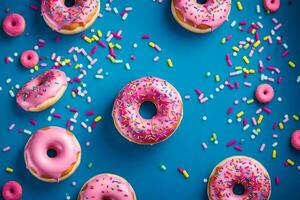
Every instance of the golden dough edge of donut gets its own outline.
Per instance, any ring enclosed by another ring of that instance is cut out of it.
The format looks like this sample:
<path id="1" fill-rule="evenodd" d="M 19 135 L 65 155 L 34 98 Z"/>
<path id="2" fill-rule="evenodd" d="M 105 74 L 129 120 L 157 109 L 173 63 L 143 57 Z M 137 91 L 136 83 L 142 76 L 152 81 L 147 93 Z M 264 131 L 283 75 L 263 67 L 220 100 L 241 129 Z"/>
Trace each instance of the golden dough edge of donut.
<path id="1" fill-rule="evenodd" d="M 209 200 L 213 200 L 209 194 L 210 194 L 210 186 L 209 188 L 211 178 L 216 172 L 217 168 L 224 164 L 225 163 L 229 160 L 235 158 L 246 158 L 256 162 L 261 166 L 261 168 L 266 176 L 268 176 L 270 180 L 270 189 L 271 187 L 272 188 L 271 185 L 271 181 L 270 176 L 267 170 L 266 169 L 260 162 L 253 158 L 247 156 L 241 155 L 233 155 L 235 156 L 231 156 L 227 158 L 226 158 L 217 164 L 213 169 L 209 177 L 207 184 L 207 195 Z M 269 197 L 268 195 L 268 200 L 270 199 L 271 195 L 272 189 L 271 189 L 270 192 Z"/>
<path id="2" fill-rule="evenodd" d="M 27 166 L 26 157 L 24 152 L 24 158 L 26 167 L 33 176 L 40 180 L 44 182 L 53 183 L 55 183 L 63 181 L 71 176 L 76 170 L 80 164 L 81 162 L 81 148 L 80 144 L 75 136 L 71 131 L 67 130 L 66 134 L 72 134 L 72 135 L 75 139 L 76 145 L 80 147 L 80 151 L 77 155 L 77 157 L 78 159 L 71 165 L 70 166 L 65 172 L 67 171 L 69 172 L 65 175 L 59 178 L 59 181 L 56 180 L 58 179 L 46 178 L 42 177 L 37 175 L 35 171 Z M 29 142 L 31 138 L 32 137 L 30 137 L 26 144 L 24 149 L 25 149 Z M 41 128 L 42 129 L 54 127 L 52 126 L 48 126 Z"/>

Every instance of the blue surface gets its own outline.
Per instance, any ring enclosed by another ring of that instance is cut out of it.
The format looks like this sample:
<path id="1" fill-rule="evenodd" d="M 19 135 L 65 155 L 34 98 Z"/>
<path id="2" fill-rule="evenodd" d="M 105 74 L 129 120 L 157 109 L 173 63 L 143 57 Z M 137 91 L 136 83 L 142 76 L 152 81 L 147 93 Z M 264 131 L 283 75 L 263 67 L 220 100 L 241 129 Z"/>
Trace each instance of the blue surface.
<path id="1" fill-rule="evenodd" d="M 250 139 L 252 127 L 245 133 L 239 123 L 227 124 L 226 110 L 237 99 L 241 101 L 242 97 L 252 98 L 255 87 L 260 83 L 259 73 L 245 79 L 241 76 L 230 79 L 232 81 L 240 81 L 241 88 L 237 90 L 230 90 L 226 87 L 222 92 L 216 94 L 215 89 L 219 84 L 214 82 L 214 74 L 220 74 L 223 83 L 232 69 L 228 68 L 224 58 L 227 52 L 231 53 L 231 46 L 251 34 L 241 33 L 227 23 L 214 32 L 204 35 L 196 35 L 181 28 L 172 17 L 170 10 L 170 1 L 166 0 L 161 4 L 149 0 L 135 1 L 128 1 L 115 0 L 111 7 L 116 6 L 120 11 L 129 5 L 135 9 L 130 13 L 126 22 L 122 21 L 119 15 L 103 12 L 104 18 L 97 20 L 93 27 L 103 31 L 123 29 L 123 41 L 118 41 L 124 48 L 117 54 L 128 63 L 131 54 L 136 55 L 136 61 L 130 62 L 131 70 L 127 71 L 123 64 L 111 64 L 105 57 L 108 50 L 99 48 L 95 55 L 99 61 L 84 80 L 88 84 L 87 88 L 93 103 L 87 104 L 85 98 L 72 98 L 70 92 L 77 84 L 70 85 L 64 96 L 54 107 L 64 117 L 47 122 L 48 110 L 38 113 L 28 113 L 17 107 L 14 99 L 9 96 L 8 89 L 17 83 L 21 85 L 28 81 L 33 75 L 16 61 L 9 64 L 3 63 L 4 56 L 32 48 L 40 37 L 46 40 L 46 46 L 38 51 L 41 56 L 50 56 L 52 52 L 68 57 L 67 50 L 72 46 L 80 46 L 88 51 L 94 46 L 81 40 L 79 35 L 62 36 L 60 43 L 55 43 L 55 39 L 58 34 L 48 29 L 39 12 L 28 9 L 29 4 L 39 5 L 39 1 L 9 0 L 0 0 L 0 21 L 7 15 L 3 10 L 8 7 L 10 11 L 24 14 L 27 24 L 26 33 L 17 38 L 9 38 L 0 30 L 0 39 L 1 73 L 0 84 L 3 89 L 0 93 L 1 101 L 0 126 L 0 147 L 12 146 L 10 152 L 0 152 L 0 186 L 9 180 L 17 180 L 22 184 L 24 191 L 24 199 L 65 199 L 65 194 L 69 193 L 74 200 L 84 182 L 96 174 L 106 172 L 119 174 L 128 180 L 134 188 L 139 200 L 184 199 L 207 199 L 206 186 L 202 180 L 208 177 L 214 166 L 226 157 L 241 154 L 254 157 L 266 167 L 272 179 L 272 199 L 300 199 L 300 194 L 297 190 L 300 184 L 300 172 L 295 167 L 284 167 L 283 163 L 289 158 L 295 161 L 296 165 L 300 165 L 299 153 L 292 149 L 289 142 L 291 132 L 299 127 L 299 123 L 292 120 L 292 114 L 300 114 L 299 97 L 300 85 L 295 82 L 299 73 L 299 66 L 293 70 L 286 65 L 290 59 L 299 65 L 300 60 L 299 54 L 300 50 L 299 40 L 300 30 L 297 26 L 299 17 L 300 1 L 293 1 L 293 5 L 288 5 L 288 1 L 282 0 L 281 8 L 277 13 L 268 16 L 261 7 L 263 19 L 259 20 L 255 10 L 258 2 L 262 7 L 262 1 L 242 1 L 245 10 L 241 12 L 236 9 L 236 0 L 233 3 L 230 20 L 253 22 L 258 20 L 264 24 L 264 29 L 260 31 L 261 37 L 267 34 L 274 25 L 271 20 L 274 15 L 284 26 L 275 33 L 284 36 L 284 40 L 289 46 L 290 52 L 286 58 L 281 58 L 282 46 L 264 44 L 266 50 L 261 54 L 256 54 L 251 60 L 251 68 L 258 69 L 257 61 L 262 58 L 266 66 L 273 65 L 281 69 L 282 84 L 273 83 L 275 91 L 275 100 L 268 106 L 273 110 L 271 115 L 264 114 L 264 120 L 261 126 L 262 132 L 254 141 Z M 129 81 L 146 75 L 154 75 L 165 79 L 174 85 L 183 96 L 190 95 L 192 100 L 184 100 L 184 119 L 176 132 L 169 140 L 154 146 L 140 146 L 128 142 L 119 135 L 114 126 L 111 115 L 113 101 L 121 88 Z M 66 104 L 75 107 L 80 111 L 79 121 L 86 120 L 84 113 L 92 109 L 98 114 L 102 115 L 103 119 L 91 135 L 77 123 L 74 132 L 82 146 L 82 161 L 76 172 L 68 179 L 60 183 L 52 184 L 39 181 L 26 170 L 23 157 L 23 147 L 30 136 L 18 133 L 19 128 L 29 129 L 33 132 L 42 127 L 53 125 L 64 127 L 67 119 L 73 115 L 65 108 Z M 249 121 L 261 105 L 257 103 L 250 105 L 239 103 L 234 109 L 234 114 L 243 109 Z M 206 94 L 214 94 L 214 99 L 204 104 L 198 102 L 194 88 L 198 88 Z M 243 151 L 239 152 L 224 145 L 232 139 L 244 139 Z M 159 53 L 147 46 L 149 41 L 139 39 L 144 34 L 149 34 L 152 40 L 161 46 L 163 51 Z M 271 129 L 273 122 L 282 120 L 286 113 L 290 118 L 283 131 Z M 101 67 L 110 74 L 103 80 L 94 79 L 95 71 Z M 240 57 L 250 50 L 241 52 L 236 58 L 232 58 L 234 65 L 246 66 Z M 178 165 L 190 172 L 190 178 L 186 180 L 177 171 Z M 71 77 L 76 77 L 79 73 L 71 67 L 61 68 Z M 225 45 L 220 45 L 220 39 L 232 33 L 234 38 Z M 272 145 L 274 141 L 278 142 L 276 159 L 271 159 Z M 213 132 L 218 134 L 219 145 L 210 143 L 210 137 Z M 173 60 L 174 68 L 167 68 L 166 61 L 169 56 Z M 162 162 L 167 166 L 167 171 L 163 172 L 158 168 Z M 264 152 L 260 153 L 258 149 L 262 143 L 267 143 Z M 252 83 L 252 87 L 248 88 L 241 85 L 245 80 Z M 5 172 L 5 167 L 14 167 L 14 172 L 10 174 Z M 38 126 L 33 126 L 28 122 L 32 118 L 38 122 Z M 13 122 L 17 127 L 9 133 L 8 127 Z M 208 143 L 208 149 L 203 151 L 201 147 L 202 142 Z M 280 179 L 280 185 L 275 185 L 274 179 L 277 174 Z M 151 60 L 157 55 L 161 56 L 159 62 L 155 63 Z M 207 71 L 212 73 L 211 78 L 204 78 Z M 272 139 L 273 133 L 279 134 L 279 139 Z M 91 141 L 91 147 L 85 147 L 85 141 Z M 89 170 L 87 166 L 90 161 L 95 165 Z M 85 58 L 80 57 L 80 63 L 87 64 Z M 45 67 L 34 73 L 35 75 L 49 68 Z M 13 79 L 9 85 L 5 83 L 8 77 Z M 137 50 L 131 47 L 135 41 L 138 45 Z M 272 60 L 268 62 L 264 59 L 271 54 Z M 284 100 L 280 103 L 276 100 L 280 95 Z M 71 186 L 72 181 L 78 182 L 76 187 Z M 266 71 L 267 76 L 278 77 Z M 207 121 L 202 120 L 203 115 L 208 117 Z M 50 67 L 54 62 L 46 61 Z M 102 9 L 106 2 L 102 1 Z M 85 34 L 92 35 L 87 30 Z M 231 118 L 236 121 L 233 114 Z"/>

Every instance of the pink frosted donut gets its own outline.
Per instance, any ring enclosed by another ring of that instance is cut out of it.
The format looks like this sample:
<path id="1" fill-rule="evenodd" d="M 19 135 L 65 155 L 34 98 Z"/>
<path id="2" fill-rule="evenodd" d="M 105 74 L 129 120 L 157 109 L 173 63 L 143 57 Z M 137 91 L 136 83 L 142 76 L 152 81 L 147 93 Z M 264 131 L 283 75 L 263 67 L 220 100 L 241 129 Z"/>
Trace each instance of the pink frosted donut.
<path id="1" fill-rule="evenodd" d="M 23 52 L 20 58 L 21 63 L 24 67 L 29 68 L 31 68 L 37 65 L 39 61 L 39 57 L 37 53 L 35 51 L 31 50 L 26 50 L 28 51 Z"/>
<path id="2" fill-rule="evenodd" d="M 4 31 L 7 35 L 15 37 L 20 35 L 24 32 L 26 24 L 24 19 L 21 15 L 14 13 L 15 14 L 11 14 L 6 17 L 3 22 L 3 29 Z"/>
<path id="3" fill-rule="evenodd" d="M 171 9 L 172 9 L 172 13 L 174 17 L 180 25 L 189 30 L 196 33 L 205 33 L 210 32 L 214 30 L 224 23 L 228 18 L 230 12 L 231 6 L 231 0 L 208 0 L 203 4 L 197 2 L 197 0 L 172 0 Z"/>
<path id="4" fill-rule="evenodd" d="M 114 123 L 117 129 L 123 137 L 132 142 L 139 144 L 154 144 L 165 140 L 173 134 L 179 125 L 183 116 L 183 108 L 181 96 L 175 88 L 171 84 L 164 80 L 153 77 L 144 77 L 139 79 L 132 81 L 125 86 L 120 92 L 114 103 L 112 114 L 114 121 Z M 151 119 L 145 119 L 140 116 L 139 110 L 142 103 L 147 101 L 151 102 L 156 106 L 157 114 Z"/>
<path id="5" fill-rule="evenodd" d="M 18 104 L 22 108 L 27 111 L 36 112 L 44 110 L 48 108 L 57 102 L 62 96 L 67 87 L 67 81 L 65 73 L 59 70 L 49 70 L 44 72 L 31 80 L 22 87 L 17 94 L 16 100 Z"/>
<path id="6" fill-rule="evenodd" d="M 41 9 L 42 15 L 46 23 L 54 30 L 61 33 L 66 34 L 73 34 L 78 33 L 83 31 L 93 24 L 98 16 L 100 9 L 100 0 L 75 0 L 75 4 L 69 8 L 65 4 L 65 0 L 43 0 L 42 2 Z"/>
<path id="7" fill-rule="evenodd" d="M 96 176 L 95 176 L 85 183 L 80 192 L 78 196 L 78 200 L 87 200 L 91 199 L 108 200 L 136 200 L 136 196 L 134 191 L 131 185 L 123 178 L 119 176 L 112 174 L 100 174 Z"/>
<path id="8" fill-rule="evenodd" d="M 14 181 L 9 181 L 5 183 L 2 189 L 2 195 L 4 200 L 17 200 L 21 199 L 22 195 L 22 188 L 20 184 L 18 182 Z"/>
<path id="9" fill-rule="evenodd" d="M 257 100 L 261 103 L 268 103 L 273 99 L 274 95 L 274 91 L 272 87 L 268 84 L 263 84 L 259 85 L 256 89 L 255 95 Z"/>
<path id="10" fill-rule="evenodd" d="M 264 6 L 266 10 L 271 12 L 275 12 L 279 9 L 280 5 L 280 0 L 263 0 Z"/>
<path id="11" fill-rule="evenodd" d="M 249 157 L 243 156 L 234 156 L 228 158 L 224 160 L 215 167 L 210 176 L 207 188 L 207 191 L 209 200 L 221 200 L 219 199 L 242 200 L 248 199 L 255 200 L 268 200 L 271 195 L 271 183 L 269 175 L 266 169 L 257 161 Z M 234 190 L 236 186 L 240 186 L 243 190 L 240 194 L 236 194 L 235 190 Z"/>
<path id="12" fill-rule="evenodd" d="M 295 130 L 297 131 L 294 131 L 291 137 L 291 143 L 292 145 L 296 150 L 300 150 L 300 130 Z"/>
<path id="13" fill-rule="evenodd" d="M 40 129 L 33 135 L 29 139 L 25 147 L 24 154 L 26 166 L 33 175 L 39 179 L 43 181 L 50 182 L 58 182 L 63 180 L 69 177 L 76 169 L 80 163 L 81 157 L 81 148 L 75 136 L 69 131 L 63 128 L 51 126 Z M 51 151 L 54 154 L 50 155 Z"/>

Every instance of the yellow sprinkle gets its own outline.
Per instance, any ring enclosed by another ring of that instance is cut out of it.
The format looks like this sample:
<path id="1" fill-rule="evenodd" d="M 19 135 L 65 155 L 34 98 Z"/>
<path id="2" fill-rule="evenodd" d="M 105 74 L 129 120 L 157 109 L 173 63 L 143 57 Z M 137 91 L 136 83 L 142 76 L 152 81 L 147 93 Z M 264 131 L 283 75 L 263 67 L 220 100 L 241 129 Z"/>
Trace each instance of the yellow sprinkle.
<path id="1" fill-rule="evenodd" d="M 251 32 L 253 34 L 257 33 L 256 32 L 256 29 L 252 29 Z"/>
<path id="2" fill-rule="evenodd" d="M 214 141 L 217 140 L 217 136 L 215 132 L 214 134 L 213 132 L 212 137 Z"/>
<path id="3" fill-rule="evenodd" d="M 6 170 L 6 172 L 11 173 L 13 173 L 14 169 L 9 167 L 7 167 Z"/>
<path id="4" fill-rule="evenodd" d="M 243 56 L 243 59 L 246 64 L 249 64 L 250 62 L 248 58 L 246 57 L 248 56 Z"/>
<path id="5" fill-rule="evenodd" d="M 287 162 L 290 166 L 294 166 L 295 165 L 294 161 L 293 161 L 289 159 L 288 158 Z"/>
<path id="6" fill-rule="evenodd" d="M 120 44 L 116 43 L 115 46 L 117 49 L 122 49 L 122 46 Z"/>
<path id="7" fill-rule="evenodd" d="M 296 121 L 300 120 L 298 119 L 300 118 L 296 115 L 293 115 L 293 119 Z"/>
<path id="8" fill-rule="evenodd" d="M 237 66 L 236 65 L 235 70 L 242 70 L 242 66 Z"/>
<path id="9" fill-rule="evenodd" d="M 93 39 L 96 41 L 100 40 L 98 39 L 100 38 L 96 35 L 93 35 Z"/>
<path id="10" fill-rule="evenodd" d="M 108 56 L 108 57 L 112 63 L 115 63 L 115 58 L 113 56 L 109 55 Z"/>
<path id="11" fill-rule="evenodd" d="M 184 171 L 182 172 L 185 178 L 189 178 L 189 175 L 187 171 L 186 170 L 182 170 Z"/>
<path id="12" fill-rule="evenodd" d="M 169 67 L 173 67 L 173 64 L 171 59 L 169 58 L 167 61 L 167 63 Z"/>
<path id="13" fill-rule="evenodd" d="M 239 52 L 240 49 L 238 47 L 234 46 L 232 48 L 233 51 Z"/>
<path id="14" fill-rule="evenodd" d="M 247 104 L 252 104 L 254 101 L 254 99 L 249 99 L 248 101 L 247 99 Z"/>
<path id="15" fill-rule="evenodd" d="M 84 40 L 89 43 L 93 42 L 92 41 L 92 39 L 88 38 L 90 37 L 84 36 Z"/>
<path id="16" fill-rule="evenodd" d="M 70 59 L 66 59 L 63 61 L 67 64 L 71 62 L 71 60 Z"/>
<path id="17" fill-rule="evenodd" d="M 109 48 L 114 48 L 114 44 L 110 42 L 109 44 Z"/>
<path id="18" fill-rule="evenodd" d="M 280 130 L 284 129 L 284 126 L 282 122 L 280 122 L 279 125 L 279 129 L 282 129 Z"/>
<path id="19" fill-rule="evenodd" d="M 241 111 L 235 115 L 237 116 L 235 117 L 239 118 L 243 116 L 245 114 L 243 113 L 245 112 Z"/>
<path id="20" fill-rule="evenodd" d="M 258 119 L 257 120 L 257 124 L 261 124 L 261 123 L 263 119 L 263 115 L 259 115 Z"/>
<path id="21" fill-rule="evenodd" d="M 255 70 L 254 69 L 250 69 L 249 72 L 250 74 L 254 74 L 255 72 Z"/>
<path id="22" fill-rule="evenodd" d="M 34 66 L 34 70 L 37 71 L 39 70 L 39 68 L 36 64 L 36 66 Z"/>
<path id="23" fill-rule="evenodd" d="M 243 9 L 243 7 L 240 1 L 237 1 L 237 7 L 239 11 L 242 11 Z"/>
<path id="24" fill-rule="evenodd" d="M 100 122 L 98 121 L 102 120 L 102 116 L 97 116 L 94 120 L 94 122 Z"/>
<path id="25" fill-rule="evenodd" d="M 261 129 L 260 128 L 256 128 L 256 132 L 260 133 L 261 131 Z"/>
<path id="26" fill-rule="evenodd" d="M 224 36 L 221 40 L 221 44 L 225 44 L 226 40 L 226 38 Z"/>
<path id="27" fill-rule="evenodd" d="M 76 69 L 80 68 L 80 64 L 77 64 L 73 67 Z"/>
<path id="28" fill-rule="evenodd" d="M 153 42 L 149 42 L 149 46 L 154 48 L 155 47 L 155 43 Z"/>
<path id="29" fill-rule="evenodd" d="M 219 75 L 215 75 L 215 81 L 218 82 L 220 81 L 220 76 Z"/>
<path id="30" fill-rule="evenodd" d="M 248 43 L 246 44 L 245 44 L 243 48 L 246 50 L 246 48 L 247 50 L 250 45 L 249 43 Z"/>
<path id="31" fill-rule="evenodd" d="M 210 141 L 212 141 L 213 143 L 214 140 L 212 136 L 210 139 Z"/>
<path id="32" fill-rule="evenodd" d="M 249 74 L 249 70 L 247 68 L 243 68 L 243 72 L 247 74 Z"/>
<path id="33" fill-rule="evenodd" d="M 269 36 L 266 36 L 262 39 L 265 41 L 269 39 Z"/>
<path id="34" fill-rule="evenodd" d="M 101 30 L 97 30 L 98 37 L 102 37 L 102 33 Z"/>
<path id="35" fill-rule="evenodd" d="M 253 44 L 254 49 L 255 48 L 258 47 L 261 43 L 261 41 L 259 40 L 257 41 Z"/>
<path id="36" fill-rule="evenodd" d="M 272 151 L 272 158 L 275 159 L 277 155 L 277 153 L 275 149 Z"/>
<path id="37" fill-rule="evenodd" d="M 76 93 L 73 91 L 72 90 L 71 94 L 74 99 L 76 97 Z"/>
<path id="38" fill-rule="evenodd" d="M 288 63 L 291 68 L 295 68 L 296 66 L 294 62 L 290 61 Z"/>

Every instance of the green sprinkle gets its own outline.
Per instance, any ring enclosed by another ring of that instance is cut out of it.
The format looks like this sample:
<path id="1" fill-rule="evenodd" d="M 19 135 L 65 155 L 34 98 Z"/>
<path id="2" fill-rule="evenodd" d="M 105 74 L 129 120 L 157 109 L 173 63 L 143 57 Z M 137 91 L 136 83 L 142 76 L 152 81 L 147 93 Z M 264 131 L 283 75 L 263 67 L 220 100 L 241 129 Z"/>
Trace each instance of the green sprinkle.
<path id="1" fill-rule="evenodd" d="M 166 171 L 167 169 L 165 165 L 163 163 L 162 165 L 161 163 L 160 168 L 162 171 Z"/>
<path id="2" fill-rule="evenodd" d="M 88 165 L 88 167 L 90 170 L 93 166 L 93 163 L 91 161 Z"/>

